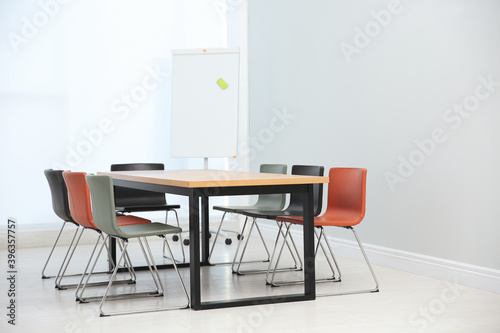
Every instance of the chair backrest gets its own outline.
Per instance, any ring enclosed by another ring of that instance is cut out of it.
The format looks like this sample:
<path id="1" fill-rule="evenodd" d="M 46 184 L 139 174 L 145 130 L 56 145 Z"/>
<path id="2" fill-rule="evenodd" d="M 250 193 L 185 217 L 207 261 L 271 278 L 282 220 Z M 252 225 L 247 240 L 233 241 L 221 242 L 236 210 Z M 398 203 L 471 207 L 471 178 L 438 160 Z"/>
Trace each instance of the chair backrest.
<path id="1" fill-rule="evenodd" d="M 130 188 L 114 186 L 115 204 L 118 207 L 134 206 L 153 205 L 165 205 L 166 201 L 165 194 L 163 193 Z M 147 170 L 164 170 L 164 164 L 158 163 L 132 163 L 128 164 L 111 164 L 111 171 L 124 171 Z"/>
<path id="2" fill-rule="evenodd" d="M 100 230 L 109 235 L 118 237 L 127 238 L 122 232 L 118 226 L 116 218 L 113 184 L 111 177 L 104 175 L 87 175 L 86 180 L 89 188 L 92 207 L 92 213 L 97 226 Z"/>
<path id="3" fill-rule="evenodd" d="M 256 203 L 256 205 L 260 205 L 265 204 L 267 208 L 265 209 L 279 210 L 283 210 L 286 200 L 286 194 L 260 194 Z M 287 174 L 287 164 L 262 164 L 260 167 L 260 172 L 264 173 Z"/>
<path id="4" fill-rule="evenodd" d="M 348 211 L 351 215 L 358 216 L 356 225 L 364 218 L 365 213 L 366 195 L 366 183 L 367 169 L 361 168 L 331 168 L 329 172 L 328 197 L 328 202 L 327 211 L 324 215 L 338 211 Z"/>
<path id="5" fill-rule="evenodd" d="M 65 221 L 75 223 L 71 215 L 68 198 L 68 194 L 66 185 L 62 175 L 63 170 L 56 170 L 48 169 L 43 171 L 48 182 L 51 193 L 52 205 L 54 213 L 60 218 Z"/>
<path id="6" fill-rule="evenodd" d="M 294 165 L 293 164 L 291 174 L 298 175 L 320 176 L 324 175 L 324 166 L 295 165 Z M 321 212 L 322 208 L 323 184 L 313 184 L 313 204 L 314 209 L 313 210 L 314 216 L 318 216 Z M 289 206 L 286 208 L 292 210 L 297 210 L 302 211 L 303 205 L 302 194 L 298 193 L 292 193 L 290 196 L 290 201 Z"/>
<path id="7" fill-rule="evenodd" d="M 83 227 L 97 229 L 93 219 L 91 208 L 90 195 L 87 183 L 85 179 L 86 173 L 84 172 L 76 172 L 64 171 L 62 174 L 68 190 L 70 211 L 74 220 Z"/>

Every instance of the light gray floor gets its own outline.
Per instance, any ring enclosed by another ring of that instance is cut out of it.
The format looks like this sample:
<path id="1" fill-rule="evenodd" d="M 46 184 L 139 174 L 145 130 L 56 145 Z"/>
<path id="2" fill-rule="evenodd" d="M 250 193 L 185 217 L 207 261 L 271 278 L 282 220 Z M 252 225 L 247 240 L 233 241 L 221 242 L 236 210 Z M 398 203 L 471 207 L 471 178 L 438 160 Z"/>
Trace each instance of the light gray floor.
<path id="1" fill-rule="evenodd" d="M 380 283 L 380 293 L 327 297 L 321 297 L 314 301 L 202 311 L 180 310 L 99 318 L 96 303 L 79 304 L 74 301 L 74 290 L 55 290 L 54 279 L 42 280 L 40 273 L 50 248 L 18 249 L 17 256 L 18 268 L 16 292 L 16 327 L 9 325 L 7 314 L 9 284 L 5 277 L 0 279 L 1 303 L 0 332 L 49 332 L 53 333 L 100 332 L 261 332 L 301 333 L 306 332 L 408 332 L 500 332 L 500 295 L 454 284 L 453 281 L 443 281 L 376 266 L 374 267 Z M 276 295 L 300 291 L 302 286 L 272 288 L 265 285 L 263 274 L 239 276 L 231 274 L 229 266 L 220 266 L 203 268 L 203 300 L 237 297 Z M 344 280 L 340 283 L 318 286 L 318 292 L 372 287 L 371 278 L 363 263 L 345 258 L 339 258 Z M 167 296 L 133 301 L 118 301 L 110 303 L 112 307 L 153 306 L 164 304 L 174 304 L 181 301 L 176 278 L 172 270 L 162 270 L 161 275 L 167 292 Z M 76 273 L 86 262 L 91 246 L 85 245 L 78 249 L 71 271 Z M 215 260 L 224 260 L 230 257 L 237 245 L 226 246 L 220 243 Z M 140 272 L 137 285 L 122 288 L 150 288 L 152 282 L 146 272 Z M 157 264 L 169 262 L 161 257 L 161 242 L 152 239 L 151 245 L 157 256 Z M 135 264 L 140 265 L 141 258 L 137 248 L 131 243 L 130 249 Z M 254 258 L 260 258 L 265 253 L 255 245 L 249 255 Z M 318 258 L 318 274 L 328 274 L 323 261 Z M 7 275 L 6 251 L 0 251 L 0 257 L 4 259 L 4 276 Z M 179 243 L 170 242 L 178 258 L 180 257 Z M 181 271 L 185 281 L 189 286 L 189 272 L 187 268 Z M 282 273 L 279 278 L 292 278 L 300 276 L 293 273 Z M 54 257 L 60 259 L 65 248 L 59 246 Z M 103 291 L 99 287 L 89 291 L 95 295 Z M 47 273 L 53 273 L 57 265 L 50 265 Z M 253 264 L 255 268 L 266 264 Z M 68 282 L 75 281 L 69 277 Z"/>

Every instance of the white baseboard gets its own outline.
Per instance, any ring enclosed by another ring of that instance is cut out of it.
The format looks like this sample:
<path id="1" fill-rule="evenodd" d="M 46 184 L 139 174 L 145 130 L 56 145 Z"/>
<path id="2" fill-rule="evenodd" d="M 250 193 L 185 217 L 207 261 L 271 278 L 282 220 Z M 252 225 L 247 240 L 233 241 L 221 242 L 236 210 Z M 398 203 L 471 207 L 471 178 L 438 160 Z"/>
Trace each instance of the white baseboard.
<path id="1" fill-rule="evenodd" d="M 24 225 L 16 229 L 16 247 L 19 249 L 52 247 L 62 226 L 62 222 L 56 224 Z M 58 242 L 58 246 L 67 247 L 73 238 L 76 228 L 73 224 L 67 223 L 62 233 Z M 79 244 L 86 245 L 94 244 L 97 236 L 96 232 L 88 231 L 82 235 Z M 7 233 L 0 231 L 0 239 L 7 239 Z"/>
<path id="2" fill-rule="evenodd" d="M 371 263 L 377 265 L 425 276 L 453 282 L 466 286 L 497 293 L 500 293 L 500 270 L 453 261 L 440 258 L 373 245 L 362 243 Z M 354 259 L 363 260 L 362 255 L 356 242 L 333 237 L 327 237 L 336 255 Z M 278 227 L 262 223 L 260 226 L 263 236 L 270 240 L 274 241 Z M 297 245 L 302 245 L 302 232 L 299 230 L 292 230 L 291 232 Z"/>

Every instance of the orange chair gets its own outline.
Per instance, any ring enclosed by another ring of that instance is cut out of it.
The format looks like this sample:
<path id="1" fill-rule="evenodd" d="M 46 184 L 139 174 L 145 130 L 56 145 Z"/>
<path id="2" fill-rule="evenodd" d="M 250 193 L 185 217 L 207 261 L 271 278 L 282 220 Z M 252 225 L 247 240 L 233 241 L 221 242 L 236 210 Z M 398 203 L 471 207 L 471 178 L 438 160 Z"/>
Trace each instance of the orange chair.
<path id="1" fill-rule="evenodd" d="M 359 224 L 363 219 L 365 215 L 366 181 L 367 170 L 360 168 L 331 168 L 329 172 L 328 199 L 327 210 L 322 216 L 314 218 L 314 224 L 315 228 L 320 229 L 320 233 L 314 232 L 318 240 L 315 254 L 317 254 L 320 245 L 325 255 L 328 255 L 322 243 L 322 239 L 328 248 L 332 259 L 339 273 L 339 277 L 335 278 L 335 273 L 330 258 L 326 256 L 334 277 L 326 280 L 330 281 L 339 282 L 341 278 L 337 263 L 327 239 L 324 233 L 324 227 L 340 227 L 352 230 L 364 258 L 375 282 L 375 288 L 364 290 L 350 291 L 331 294 L 327 295 L 336 295 L 351 294 L 369 292 L 378 292 L 378 282 L 374 272 L 358 236 L 353 227 Z M 276 221 L 286 224 L 285 240 L 289 233 L 291 224 L 303 224 L 303 218 L 299 216 L 279 216 Z M 270 268 L 266 277 L 267 283 L 276 286 L 290 283 L 282 283 L 274 282 L 274 279 L 279 259 L 279 255 L 273 272 L 271 280 L 269 280 Z M 276 251 L 276 246 L 273 255 L 273 257 Z"/>
<path id="2" fill-rule="evenodd" d="M 74 220 L 82 227 L 82 231 L 79 236 L 72 250 L 70 255 L 64 264 L 56 279 L 56 287 L 63 289 L 70 287 L 76 286 L 76 296 L 77 300 L 83 301 L 82 297 L 84 288 L 81 288 L 83 280 L 87 272 L 96 250 L 101 240 L 106 244 L 107 238 L 104 238 L 101 231 L 95 225 L 92 217 L 90 195 L 89 189 L 85 178 L 86 172 L 75 172 L 65 171 L 62 173 L 68 192 L 70 212 Z M 83 233 L 87 229 L 98 232 L 98 237 L 85 270 L 78 285 L 62 285 L 61 282 L 67 268 L 72 258 L 77 245 Z M 122 216 L 116 217 L 118 222 L 121 226 L 128 225 L 149 223 L 152 221 L 134 216 Z M 135 274 L 128 260 L 127 267 L 131 276 L 130 280 L 121 281 L 121 282 L 132 283 L 135 281 Z M 107 285 L 109 281 L 87 284 L 89 285 Z M 109 257 L 110 262 L 113 263 L 113 259 Z M 99 257 L 100 252 L 96 257 L 96 261 Z"/>

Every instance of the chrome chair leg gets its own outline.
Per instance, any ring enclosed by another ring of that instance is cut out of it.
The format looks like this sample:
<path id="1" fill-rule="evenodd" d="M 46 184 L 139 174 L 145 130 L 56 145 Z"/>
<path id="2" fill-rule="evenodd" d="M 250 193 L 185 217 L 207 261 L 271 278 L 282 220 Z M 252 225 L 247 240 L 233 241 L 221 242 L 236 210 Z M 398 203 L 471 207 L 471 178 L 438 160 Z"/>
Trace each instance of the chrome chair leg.
<path id="1" fill-rule="evenodd" d="M 156 268 L 156 264 L 155 263 L 151 252 L 148 245 L 148 254 L 146 252 L 142 241 L 140 237 L 137 239 L 144 256 L 146 261 L 146 263 L 151 274 L 156 287 L 156 289 L 159 295 L 163 295 L 164 291 L 163 285 L 162 285 L 159 274 Z M 148 259 L 148 255 L 149 254 L 151 258 L 151 262 L 149 258 Z M 153 271 L 152 265 L 154 266 L 154 270 Z M 145 238 L 144 237 L 144 241 L 147 242 Z"/>
<path id="2" fill-rule="evenodd" d="M 222 225 L 225 217 L 227 213 L 228 212 L 224 212 L 220 223 L 213 241 L 212 246 L 209 253 L 208 260 L 210 262 L 212 254 L 220 232 L 221 230 Z"/>
<path id="3" fill-rule="evenodd" d="M 139 243 L 147 264 L 156 286 L 156 290 L 151 292 L 144 292 L 116 295 L 115 299 L 122 299 L 152 296 L 159 296 L 163 295 L 163 286 L 149 245 L 145 237 L 143 237 L 144 245 L 139 237 Z M 189 306 L 189 297 L 187 303 L 179 307 L 152 308 L 148 309 L 132 310 L 125 311 L 105 312 L 102 310 L 107 299 L 110 298 L 109 292 L 114 281 L 115 280 L 119 265 L 124 258 L 124 253 L 126 253 L 128 245 L 128 240 L 124 240 L 124 250 L 117 263 L 103 297 L 102 298 L 99 307 L 100 316 L 106 316 L 136 313 L 140 313 L 164 310 L 168 310 L 186 308 Z M 184 290 L 186 296 L 187 296 L 187 292 L 183 283 L 180 275 L 178 272 L 175 260 L 173 260 L 173 265 L 177 273 Z M 167 248 L 171 257 L 172 255 L 170 247 L 167 242 Z"/>
<path id="4" fill-rule="evenodd" d="M 62 285 L 61 282 L 65 274 L 67 268 L 75 251 L 80 239 L 84 231 L 84 228 L 79 227 L 75 233 L 70 244 L 68 248 L 68 252 L 66 254 L 62 264 L 56 276 L 55 281 L 55 287 L 58 289 L 63 290 L 69 287 L 71 287 L 74 285 Z M 80 232 L 77 238 L 78 231 L 80 231 Z M 76 244 L 75 241 L 75 237 L 76 239 Z"/>
<path id="5" fill-rule="evenodd" d="M 245 221 L 244 226 L 239 234 L 237 235 L 241 235 L 240 239 L 238 239 L 238 244 L 233 261 L 228 262 L 210 263 L 216 265 L 231 264 L 234 272 L 234 267 L 237 255 L 239 252 L 240 245 L 242 240 L 244 239 L 243 235 L 245 230 L 245 226 L 247 222 L 248 217 L 245 217 Z M 228 212 L 224 212 L 221 221 L 215 235 L 209 255 L 209 262 L 210 260 L 215 246 L 217 242 L 218 236 L 222 234 L 223 235 L 225 230 L 222 227 L 223 222 L 227 213 Z M 245 261 L 244 263 L 267 262 L 270 254 L 265 241 L 260 230 L 257 224 L 257 228 L 263 245 L 267 253 L 268 257 L 266 260 L 259 260 Z M 250 234 L 247 237 L 247 243 L 249 238 Z M 231 231 L 227 232 L 232 232 L 236 233 L 237 232 Z M 253 229 L 253 223 L 252 226 Z"/>
<path id="6" fill-rule="evenodd" d="M 183 260 L 181 261 L 184 263 L 186 259 L 185 257 L 185 253 L 184 249 L 183 244 L 182 232 L 178 234 L 180 243 L 179 243 L 181 248 Z M 165 253 L 166 246 L 163 243 L 163 257 L 168 259 L 173 260 L 171 256 L 167 256 Z M 174 212 L 176 217 L 177 227 L 179 227 L 180 229 L 180 225 L 177 211 L 174 208 L 173 212 Z M 167 225 L 168 219 L 168 212 L 170 211 L 166 211 L 166 217 L 165 222 Z M 178 259 L 177 262 L 180 262 Z M 166 242 L 166 237 L 165 240 Z"/>
<path id="7" fill-rule="evenodd" d="M 101 233 L 99 233 L 98 237 L 94 246 L 93 251 L 92 251 L 88 262 L 82 274 L 80 281 L 77 286 L 75 292 L 75 300 L 77 301 L 81 301 L 82 299 L 79 293 L 82 287 L 83 283 L 84 280 L 87 275 L 87 272 L 90 265 L 94 256 L 96 250 L 102 237 L 103 237 Z M 102 250 L 102 246 L 98 252 L 97 257 L 98 258 L 100 255 Z M 91 273 L 89 273 L 87 278 L 87 282 L 91 275 Z"/>
<path id="8" fill-rule="evenodd" d="M 301 270 L 303 266 L 301 255 L 298 250 L 294 240 L 291 233 L 290 232 L 289 236 L 294 250 L 293 252 L 288 242 L 286 244 L 288 248 L 293 260 L 295 265 L 295 270 L 297 267 L 297 261 L 295 257 L 294 252 L 297 256 L 299 263 L 300 263 L 299 270 Z M 277 220 L 276 223 L 278 224 Z"/>
<path id="9" fill-rule="evenodd" d="M 86 228 L 81 228 L 80 227 L 81 231 L 77 238 L 72 240 L 70 245 L 71 249 L 66 256 L 55 280 L 55 287 L 60 290 L 65 290 L 69 288 L 74 288 L 78 287 L 78 283 L 68 284 L 62 284 L 63 277 L 76 276 L 81 276 L 81 273 L 69 275 L 65 274 L 68 267 L 74 255 L 75 251 L 84 232 Z M 107 280 L 106 282 L 98 282 L 89 284 L 95 286 L 99 285 L 103 285 L 107 284 Z M 93 273 L 96 274 L 100 274 L 104 273 L 109 274 L 109 270 L 104 272 Z M 94 253 L 95 249 L 96 244 L 92 253 Z"/>
<path id="10" fill-rule="evenodd" d="M 323 227 L 321 227 L 320 230 L 320 234 L 318 237 L 316 229 L 315 232 L 316 236 L 318 240 L 318 245 L 320 245 L 327 261 L 332 272 L 332 278 L 328 280 L 330 280 L 336 282 L 340 282 L 341 280 L 341 272 L 338 263 L 330 245 L 327 239 L 326 238 Z M 333 260 L 333 263 L 338 273 L 338 277 L 335 277 L 335 270 L 332 264 L 331 260 Z M 321 241 L 323 240 L 326 244 L 329 251 L 329 252 L 326 251 L 324 246 Z M 315 253 L 315 258 L 317 257 Z"/>
<path id="11" fill-rule="evenodd" d="M 245 253 L 246 247 L 249 241 L 252 230 L 254 225 L 256 226 L 259 233 L 260 233 L 261 239 L 264 242 L 263 238 L 255 218 L 253 218 L 253 221 L 243 250 L 239 261 L 238 266 L 235 272 L 233 263 L 233 272 L 239 275 L 250 274 L 254 274 L 265 273 L 269 270 L 265 269 L 245 270 L 240 269 L 241 264 L 244 263 L 243 258 Z M 294 250 L 292 248 L 286 239 L 285 243 L 294 261 L 294 266 L 289 268 L 281 268 L 277 270 L 279 271 L 302 270 L 302 261 L 295 245 L 292 238 L 292 242 Z M 297 261 L 293 253 L 295 251 L 298 257 L 300 264 L 300 268 L 297 268 Z M 267 245 L 266 250 L 268 255 L 268 259 L 263 262 L 271 262 L 271 257 L 269 251 L 267 251 Z M 279 228 L 278 230 L 278 234 L 283 231 Z M 247 264 L 250 261 L 246 261 Z"/>
<path id="12" fill-rule="evenodd" d="M 373 279 L 375 283 L 375 287 L 371 289 L 358 290 L 350 291 L 339 292 L 333 293 L 317 294 L 317 297 L 330 296 L 345 295 L 365 293 L 369 293 L 378 292 L 379 290 L 379 284 L 373 269 L 369 261 L 363 246 L 358 236 L 353 227 L 349 226 L 350 227 L 345 227 L 343 228 L 350 229 L 353 233 L 355 238 L 358 244 L 365 261 L 369 269 Z"/>
<path id="13" fill-rule="evenodd" d="M 80 303 L 84 303 L 101 300 L 102 296 L 88 297 L 83 296 L 85 291 L 88 286 L 98 286 L 107 285 L 110 281 L 98 282 L 89 283 L 90 277 L 94 274 L 101 274 L 99 273 L 94 273 L 95 267 L 99 259 L 103 249 L 105 246 L 108 259 L 114 270 L 115 264 L 112 258 L 110 250 L 107 245 L 107 242 L 110 236 L 102 237 L 104 236 L 100 233 L 91 256 L 79 283 L 76 289 L 75 294 L 76 301 L 79 301 Z M 125 260 L 125 265 L 130 275 L 130 279 L 125 280 L 115 281 L 115 283 L 123 283 L 130 284 L 135 283 L 136 279 L 135 272 L 129 258 L 128 253 L 125 253 L 124 262 Z M 101 239 L 104 241 L 100 248 L 93 262 L 90 272 L 87 271 L 94 257 L 94 254 Z M 121 251 L 123 252 L 123 248 L 121 242 L 117 241 Z"/>
<path id="14" fill-rule="evenodd" d="M 256 223 L 256 219 L 254 219 L 255 226 L 257 231 L 264 246 L 265 250 L 267 254 L 267 260 L 265 261 L 269 261 L 270 255 L 270 253 L 267 246 L 260 229 L 258 225 L 258 223 Z"/>
<path id="15" fill-rule="evenodd" d="M 323 228 L 322 228 L 319 236 L 315 230 L 316 239 L 318 240 L 315 251 L 315 259 L 320 246 L 326 257 L 333 274 L 333 278 L 321 279 L 317 279 L 316 282 L 341 282 L 341 273 L 336 259 L 333 253 L 331 246 L 326 238 Z M 343 227 L 349 229 L 353 232 L 359 247 L 373 279 L 375 283 L 375 287 L 371 289 L 349 291 L 332 293 L 317 294 L 318 297 L 323 296 L 329 296 L 344 295 L 377 292 L 379 291 L 379 284 L 374 271 L 369 261 L 365 251 L 359 238 L 353 227 Z M 273 286 L 279 286 L 303 283 L 303 281 L 278 282 L 274 281 L 276 270 L 273 270 L 272 277 L 270 282 L 268 276 L 271 270 L 271 264 L 274 258 L 274 251 L 269 267 L 269 271 L 266 277 L 266 282 Z M 327 244 L 328 250 L 333 261 L 333 265 L 328 258 L 327 251 L 321 243 L 322 239 Z M 336 268 L 339 275 L 338 278 L 335 278 L 335 271 L 333 266 Z M 288 234 L 288 229 L 285 235 L 286 237 Z M 276 268 L 277 262 L 275 266 Z"/>
<path id="16" fill-rule="evenodd" d="M 316 282 L 340 282 L 340 270 L 337 263 L 336 259 L 330 246 L 327 241 L 322 227 L 319 236 L 316 230 L 314 230 L 317 242 L 315 247 L 314 256 L 316 259 L 320 247 L 323 252 L 328 262 L 332 272 L 332 278 L 316 279 Z M 274 258 L 274 251 L 273 253 L 273 257 L 269 266 L 266 275 L 266 284 L 270 285 L 274 287 L 282 286 L 286 285 L 299 284 L 303 283 L 303 280 L 287 281 L 275 281 L 276 272 L 278 271 L 277 267 L 281 256 L 284 245 L 284 241 L 278 255 L 274 269 L 271 269 Z M 330 251 L 330 255 L 333 260 L 339 274 L 339 278 L 335 278 L 335 271 L 325 248 L 322 243 L 322 239 L 326 242 Z M 290 228 L 292 224 L 288 223 L 286 226 L 286 232 L 284 236 L 285 239 L 291 237 Z M 269 275 L 272 270 L 271 280 L 269 279 Z M 276 243 L 278 243 L 278 239 Z"/>
<path id="17" fill-rule="evenodd" d="M 132 280 L 134 284 L 137 279 L 131 260 L 127 251 L 125 254 L 124 263 L 125 261 L 125 266 L 131 276 L 131 280 Z M 108 257 L 114 268 L 114 264 L 110 249 L 107 247 L 107 243 L 106 241 L 106 246 L 108 253 Z M 123 246 L 121 242 L 118 242 L 120 250 L 121 251 L 123 251 Z"/>
<path id="18" fill-rule="evenodd" d="M 177 275 L 180 283 L 184 292 L 187 302 L 182 308 L 186 308 L 189 307 L 190 302 L 189 295 L 186 288 L 184 283 L 177 266 L 174 261 L 173 265 Z M 171 257 L 173 257 L 170 246 L 169 245 L 167 240 L 166 242 L 166 237 L 162 236 L 159 236 L 165 238 L 167 249 Z M 151 256 L 151 252 L 148 244 L 148 249 Z M 155 269 L 157 269 L 156 267 L 155 265 Z"/>
<path id="19" fill-rule="evenodd" d="M 379 283 L 377 279 L 373 269 L 369 261 L 363 246 L 358 236 L 353 227 L 343 227 L 352 231 L 359 246 L 365 261 L 371 273 L 373 279 L 375 283 L 375 287 L 370 289 L 339 292 L 335 293 L 319 294 L 316 296 L 327 296 L 348 295 L 353 294 L 368 293 L 379 292 Z"/>
<path id="20" fill-rule="evenodd" d="M 274 279 L 282 252 L 286 242 L 291 224 L 287 224 L 281 223 L 279 226 L 279 232 L 278 232 L 274 247 L 272 256 L 268 266 L 268 269 L 266 273 L 266 284 L 270 285 L 275 286 L 274 281 Z M 280 235 L 283 235 L 283 240 L 278 256 L 276 260 L 276 263 L 274 267 L 272 277 L 270 281 L 269 280 L 269 272 L 271 268 L 279 241 Z M 286 232 L 283 234 L 282 232 L 282 228 L 284 224 L 286 228 Z"/>
<path id="21" fill-rule="evenodd" d="M 255 223 L 256 218 L 253 218 L 252 223 L 250 227 L 249 233 L 245 242 L 245 244 L 242 250 L 242 252 L 240 256 L 240 259 L 238 263 L 237 269 L 235 272 L 234 267 L 234 260 L 233 263 L 232 269 L 233 273 L 238 273 L 236 274 L 241 275 L 240 272 L 240 267 L 242 263 L 244 255 L 246 251 L 247 246 Z M 238 244 L 237 253 L 236 251 L 235 257 L 238 252 L 240 243 Z M 245 231 L 242 231 L 242 235 L 243 233 Z M 245 223 L 246 225 L 246 220 Z"/>
<path id="22" fill-rule="evenodd" d="M 52 247 L 48 257 L 44 266 L 42 270 L 42 279 L 46 279 L 53 278 L 56 276 L 46 276 L 44 273 L 47 266 L 51 258 L 55 248 L 63 231 L 64 227 L 70 222 L 64 221 L 55 241 Z M 75 229 L 75 234 L 78 230 L 78 227 L 76 231 Z"/>
<path id="23" fill-rule="evenodd" d="M 238 244 L 233 260 L 232 267 L 232 272 L 235 273 L 236 273 L 234 267 L 236 263 L 236 259 L 238 255 L 240 246 L 241 246 L 241 240 Z M 242 229 L 242 235 L 244 234 L 248 220 L 248 217 L 245 217 L 245 220 Z"/>
<path id="24" fill-rule="evenodd" d="M 104 313 L 103 308 L 105 302 L 107 298 L 113 298 L 108 295 L 111 288 L 115 280 L 120 264 L 124 258 L 127 252 L 128 244 L 128 240 L 124 240 L 123 250 L 116 264 L 111 277 L 107 286 L 104 294 L 100 300 L 99 310 L 100 316 L 107 316 L 115 314 L 121 314 L 127 312 Z M 129 298 L 132 296 L 141 297 L 152 296 L 156 296 L 160 295 L 158 289 L 157 290 L 150 292 L 117 295 L 114 299 L 118 299 Z"/>

